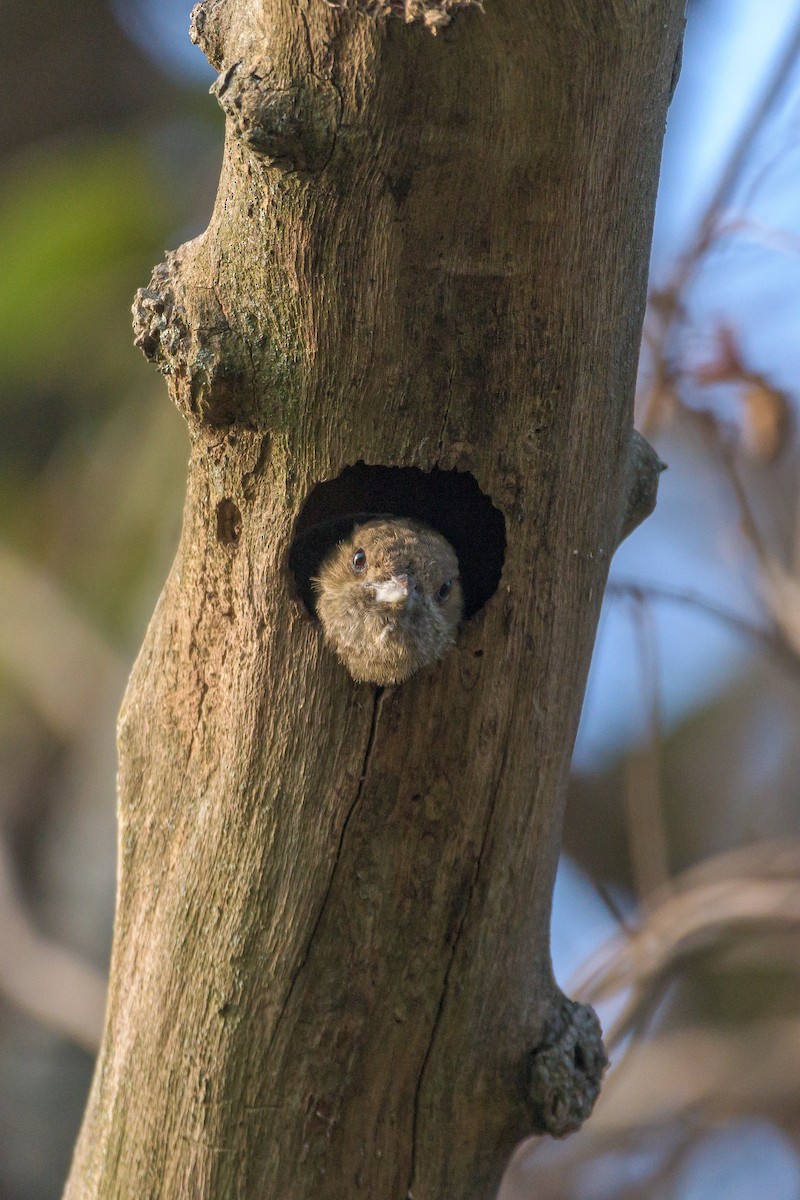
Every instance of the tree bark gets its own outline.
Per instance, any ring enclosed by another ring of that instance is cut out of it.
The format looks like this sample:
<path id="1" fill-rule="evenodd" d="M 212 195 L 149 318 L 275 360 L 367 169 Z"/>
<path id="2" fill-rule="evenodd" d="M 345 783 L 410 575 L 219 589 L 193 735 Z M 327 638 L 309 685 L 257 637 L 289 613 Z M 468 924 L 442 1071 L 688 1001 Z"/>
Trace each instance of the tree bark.
<path id="1" fill-rule="evenodd" d="M 486 0 L 486 7 L 419 4 L 415 21 L 308 0 L 206 0 L 194 10 L 194 33 L 221 74 L 215 92 L 230 118 L 217 203 L 207 233 L 168 256 L 134 306 L 138 345 L 161 369 L 190 429 L 192 449 L 182 541 L 129 684 L 119 724 L 119 890 L 105 1037 L 66 1195 L 71 1200 L 126 1198 L 478 1200 L 492 1195 L 514 1144 L 534 1130 L 567 1133 L 590 1111 L 605 1059 L 593 1013 L 564 999 L 551 976 L 548 923 L 562 817 L 562 796 L 610 554 L 631 517 L 628 496 L 655 495 L 637 476 L 641 446 L 630 449 L 632 399 L 661 141 L 684 0 Z M 504 516 L 507 542 L 501 583 L 439 666 L 392 690 L 354 683 L 325 646 L 287 565 L 297 521 L 312 490 L 357 462 L 435 470 L 440 483 L 467 471 Z"/>

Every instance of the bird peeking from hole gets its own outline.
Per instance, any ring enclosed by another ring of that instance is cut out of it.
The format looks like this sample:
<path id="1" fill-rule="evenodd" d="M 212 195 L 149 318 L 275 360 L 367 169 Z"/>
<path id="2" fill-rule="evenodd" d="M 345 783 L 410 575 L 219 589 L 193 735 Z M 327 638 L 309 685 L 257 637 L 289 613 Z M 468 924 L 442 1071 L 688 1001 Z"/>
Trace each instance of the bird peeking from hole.
<path id="1" fill-rule="evenodd" d="M 457 555 L 448 541 L 433 529 L 413 519 L 380 517 L 358 525 L 348 538 L 338 543 L 326 556 L 313 583 L 317 599 L 316 608 L 326 639 L 356 681 L 388 685 L 401 683 L 417 671 L 438 661 L 452 644 L 464 607 Z"/>

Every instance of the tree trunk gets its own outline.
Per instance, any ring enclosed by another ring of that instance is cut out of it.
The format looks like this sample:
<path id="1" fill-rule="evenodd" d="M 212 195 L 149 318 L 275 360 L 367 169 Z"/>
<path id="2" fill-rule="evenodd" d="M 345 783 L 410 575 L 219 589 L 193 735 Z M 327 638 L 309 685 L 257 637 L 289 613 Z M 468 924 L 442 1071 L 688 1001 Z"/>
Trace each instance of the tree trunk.
<path id="1" fill-rule="evenodd" d="M 631 492 L 631 407 L 662 131 L 682 24 L 683 0 L 556 0 L 416 1 L 399 21 L 400 0 L 343 10 L 317 0 L 207 0 L 194 11 L 194 35 L 221 73 L 215 92 L 230 117 L 218 199 L 207 233 L 168 256 L 134 306 L 138 345 L 159 365 L 190 428 L 192 451 L 182 541 L 129 684 L 119 724 L 120 877 L 105 1038 L 66 1195 L 71 1200 L 123 1198 L 482 1200 L 492 1194 L 514 1144 L 536 1129 L 568 1133 L 591 1109 L 604 1057 L 592 1011 L 564 1000 L 551 975 L 548 923 L 561 826 L 562 796 L 606 573 Z M 477 607 L 493 587 L 503 547 L 487 501 L 503 513 L 507 546 L 498 590 L 462 628 L 457 647 L 434 668 L 391 690 L 355 683 L 326 647 L 289 567 L 292 539 L 315 518 L 364 507 L 381 512 L 415 504 L 456 523 Z"/>

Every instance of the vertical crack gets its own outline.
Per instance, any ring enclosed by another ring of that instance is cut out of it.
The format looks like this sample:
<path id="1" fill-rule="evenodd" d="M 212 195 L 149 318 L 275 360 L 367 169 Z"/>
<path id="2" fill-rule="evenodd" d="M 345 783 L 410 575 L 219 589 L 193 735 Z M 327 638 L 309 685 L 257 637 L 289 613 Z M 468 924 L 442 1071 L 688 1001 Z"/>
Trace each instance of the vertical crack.
<path id="1" fill-rule="evenodd" d="M 440 464 L 441 459 L 443 452 L 444 442 L 452 400 L 452 387 L 455 370 L 455 362 L 451 363 L 448 381 L 447 396 L 438 440 L 436 465 Z"/>
<path id="2" fill-rule="evenodd" d="M 334 861 L 323 897 L 301 959 L 294 974 L 268 1044 L 267 1053 L 268 1058 L 282 1021 L 289 1006 L 299 979 L 306 965 L 323 915 L 326 909 L 340 861 L 348 826 L 362 795 L 365 781 L 368 776 L 384 694 L 384 687 L 376 687 L 374 696 L 370 727 L 355 796 L 342 824 Z"/>
<path id="3" fill-rule="evenodd" d="M 207 584 L 211 534 L 209 525 L 206 532 L 200 575 L 203 584 L 196 616 L 193 621 L 189 637 L 189 658 L 196 676 L 198 693 L 196 713 L 189 740 L 179 794 L 182 794 L 197 737 L 199 732 L 205 703 L 209 690 L 206 674 L 208 651 L 207 645 L 201 643 L 200 635 L 209 601 L 213 595 Z"/>
<path id="4" fill-rule="evenodd" d="M 497 789 L 494 785 L 492 792 L 492 797 L 468 894 L 453 940 L 450 956 L 443 978 L 440 997 L 431 1028 L 430 1038 L 420 1067 L 415 1090 L 412 1114 L 411 1151 L 406 1200 L 413 1200 L 413 1184 L 416 1171 L 418 1131 L 420 1099 L 424 1080 L 443 1013 L 448 990 L 450 976 L 480 870 L 495 810 Z M 504 747 L 497 779 L 503 778 L 508 752 L 508 736 Z"/>
<path id="5" fill-rule="evenodd" d="M 305 32 L 305 37 L 310 63 L 310 75 L 317 76 L 315 57 L 307 15 L 303 8 L 300 8 L 299 13 Z"/>

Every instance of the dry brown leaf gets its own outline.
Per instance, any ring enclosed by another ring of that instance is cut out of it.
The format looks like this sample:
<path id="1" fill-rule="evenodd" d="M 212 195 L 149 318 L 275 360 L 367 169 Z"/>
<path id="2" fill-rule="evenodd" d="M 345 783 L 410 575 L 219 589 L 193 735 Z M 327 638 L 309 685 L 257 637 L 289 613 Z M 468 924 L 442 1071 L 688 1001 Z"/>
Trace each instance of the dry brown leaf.
<path id="1" fill-rule="evenodd" d="M 761 582 L 766 606 L 786 641 L 796 654 L 800 654 L 800 580 L 783 566 L 778 560 L 770 556 L 762 562 Z"/>
<path id="2" fill-rule="evenodd" d="M 691 373 L 698 384 L 703 385 L 725 382 L 737 382 L 747 377 L 748 372 L 744 362 L 741 346 L 736 333 L 732 327 L 722 324 L 717 330 L 715 336 L 715 356 L 706 363 L 695 367 Z"/>
<path id="3" fill-rule="evenodd" d="M 788 443 L 792 426 L 792 411 L 789 398 L 786 393 L 770 384 L 764 377 L 754 375 L 741 391 L 743 414 L 742 439 L 743 447 L 750 456 L 760 462 L 768 463 L 773 462 Z"/>

